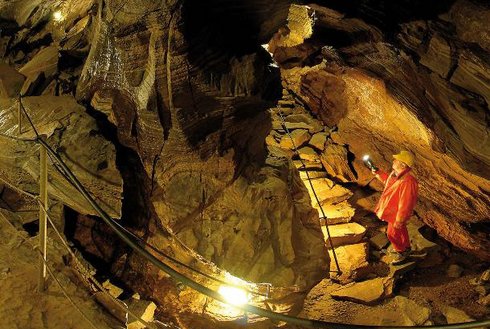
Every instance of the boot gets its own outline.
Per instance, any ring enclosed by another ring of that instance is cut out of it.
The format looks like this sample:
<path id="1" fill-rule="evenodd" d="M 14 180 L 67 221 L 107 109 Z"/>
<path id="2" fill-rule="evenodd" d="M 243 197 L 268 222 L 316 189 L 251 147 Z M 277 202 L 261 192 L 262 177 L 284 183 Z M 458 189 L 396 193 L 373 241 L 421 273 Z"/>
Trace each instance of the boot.
<path id="1" fill-rule="evenodd" d="M 392 265 L 398 265 L 404 263 L 410 254 L 411 253 L 411 249 L 409 248 L 402 252 L 396 252 L 393 257 L 392 261 L 389 263 Z"/>

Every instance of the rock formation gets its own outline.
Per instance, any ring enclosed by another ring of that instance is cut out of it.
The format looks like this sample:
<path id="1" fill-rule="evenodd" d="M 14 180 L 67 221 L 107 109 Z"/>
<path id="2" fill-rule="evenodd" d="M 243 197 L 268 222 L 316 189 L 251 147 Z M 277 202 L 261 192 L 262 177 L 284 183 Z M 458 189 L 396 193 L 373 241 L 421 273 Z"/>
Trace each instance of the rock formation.
<path id="1" fill-rule="evenodd" d="M 391 17 L 382 7 L 368 1 L 357 1 L 360 5 L 344 5 L 334 1 L 331 5 L 333 9 L 315 5 L 310 6 L 316 18 L 312 35 L 299 45 L 283 46 L 287 34 L 272 39 L 269 49 L 274 49 L 274 57 L 282 68 L 283 83 L 326 124 L 338 127 L 338 136 L 334 145 L 346 145 L 353 158 L 352 166 L 356 173 L 351 172 L 349 167 L 334 168 L 334 157 L 349 158 L 335 150 L 326 151 L 322 158 L 329 174 L 341 180 L 367 184 L 371 174 L 362 166 L 362 155 L 369 152 L 380 168 L 389 168 L 392 155 L 400 149 L 410 149 L 415 153 L 417 163 L 414 170 L 420 181 L 420 201 L 416 211 L 422 219 L 448 241 L 486 260 L 490 259 L 490 249 L 487 226 L 490 219 L 488 140 L 488 90 L 485 82 L 488 78 L 487 56 L 484 21 L 489 9 L 487 5 L 457 0 L 454 5 L 436 9 L 430 19 L 419 18 L 408 3 L 393 9 L 396 14 Z M 462 26 L 476 26 L 474 34 L 468 32 Z M 291 58 L 302 60 L 293 65 Z M 304 23 L 313 21 L 303 16 Z M 346 18 L 346 12 L 353 18 Z"/>
<path id="2" fill-rule="evenodd" d="M 265 283 L 273 285 L 267 307 L 279 312 L 298 313 L 304 293 L 332 272 L 338 272 L 337 260 L 342 264 L 341 283 L 370 279 L 352 287 L 376 287 L 361 297 L 348 287 L 335 296 L 372 304 L 392 294 L 394 279 L 368 277 L 371 272 L 368 238 L 378 255 L 387 243 L 381 236 L 367 237 L 361 214 L 351 223 L 360 208 L 367 213 L 375 198 L 354 201 L 352 187 L 381 191 L 361 157 L 368 152 L 379 167 L 389 169 L 392 154 L 406 148 L 417 154 L 414 171 L 421 185 L 416 215 L 450 243 L 482 259 L 490 261 L 490 154 L 489 131 L 490 71 L 488 27 L 490 8 L 484 1 L 460 0 L 429 4 L 415 10 L 412 1 L 332 1 L 301 6 L 285 0 L 271 2 L 238 0 L 228 1 L 169 0 L 164 2 L 124 0 L 21 1 L 0 3 L 0 57 L 0 144 L 5 148 L 0 159 L 0 179 L 37 194 L 38 148 L 27 115 L 44 139 L 57 150 L 105 211 L 141 239 L 186 265 L 225 280 L 234 280 L 262 291 Z M 158 305 L 157 316 L 191 328 L 239 318 L 243 314 L 223 315 L 221 305 L 185 288 L 123 244 L 55 168 L 50 169 L 49 198 L 66 206 L 67 232 L 93 256 L 107 264 L 111 274 Z M 188 276 L 215 289 L 218 284 L 189 271 Z M 425 241 L 413 241 L 419 251 L 433 246 Z M 425 324 L 429 315 L 425 315 L 407 324 Z M 20 101 L 27 110 L 18 121 Z M 333 231 L 329 240 L 326 225 Z M 488 304 L 486 292 L 481 302 Z"/>
<path id="3" fill-rule="evenodd" d="M 32 44 L 30 37 L 17 31 L 21 40 L 7 48 L 10 65 L 23 71 L 29 84 L 19 92 L 24 96 L 47 93 L 50 100 L 63 102 L 62 108 L 71 103 L 61 94 L 72 93 L 105 130 L 104 136 L 118 144 L 118 167 L 124 180 L 124 197 L 137 202 L 134 206 L 127 203 L 122 208 L 122 222 L 149 243 L 187 264 L 219 277 L 224 269 L 233 275 L 252 282 L 270 282 L 273 286 L 273 298 L 290 298 L 281 302 L 285 312 L 300 300 L 299 295 L 288 297 L 291 292 L 305 291 L 327 275 L 328 255 L 324 246 L 317 213 L 311 206 L 308 194 L 292 162 L 287 158 L 268 153 L 264 142 L 272 123 L 267 110 L 281 95 L 279 71 L 271 66 L 272 60 L 262 46 L 285 21 L 289 7 L 287 0 L 267 5 L 258 2 L 238 1 L 226 8 L 194 1 L 158 4 L 135 1 L 76 1 L 70 1 L 57 8 L 59 19 L 52 20 L 52 8 L 47 4 L 21 2 L 4 10 L 4 15 L 27 29 L 35 26 L 45 38 L 34 45 L 39 47 L 24 57 L 17 56 L 25 44 Z M 205 298 L 189 292 L 179 301 L 176 297 L 179 293 L 174 281 L 139 256 L 131 253 L 112 237 L 112 233 L 90 217 L 77 216 L 79 224 L 75 229 L 75 238 L 102 259 L 112 263 L 114 273 L 147 297 L 158 299 L 169 317 L 174 317 L 176 307 L 180 307 L 182 314 L 199 311 L 207 302 Z M 50 196 L 63 202 L 81 214 L 92 214 L 85 205 L 74 204 L 53 191 Z M 46 124 L 51 135 L 58 133 L 60 126 Z M 112 202 L 120 201 L 120 195 L 112 195 Z M 36 65 L 43 57 L 48 66 Z M 42 119 L 60 120 L 53 114 Z M 43 121 L 38 118 L 34 124 L 43 126 Z M 112 216 L 119 217 L 119 212 L 111 211 Z M 210 283 L 187 273 L 203 283 Z M 98 170 L 106 169 L 97 162 Z M 7 100 L 15 105 L 15 98 Z"/>

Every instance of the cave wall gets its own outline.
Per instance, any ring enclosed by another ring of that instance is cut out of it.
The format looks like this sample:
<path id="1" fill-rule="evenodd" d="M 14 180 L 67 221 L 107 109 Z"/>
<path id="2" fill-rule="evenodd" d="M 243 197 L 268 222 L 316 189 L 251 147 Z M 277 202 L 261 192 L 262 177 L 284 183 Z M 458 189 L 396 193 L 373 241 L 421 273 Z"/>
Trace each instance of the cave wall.
<path id="1" fill-rule="evenodd" d="M 338 128 L 336 143 L 346 145 L 355 156 L 353 163 L 359 184 L 367 184 L 372 176 L 362 165 L 362 156 L 367 152 L 384 168 L 390 168 L 391 155 L 405 148 L 415 152 L 417 164 L 414 169 L 420 183 L 420 200 L 415 212 L 430 226 L 451 243 L 484 259 L 490 259 L 488 228 L 490 218 L 488 142 L 489 127 L 488 88 L 488 61 L 486 17 L 490 12 L 487 4 L 467 1 L 449 1 L 417 7 L 411 3 L 395 4 L 358 1 L 359 6 L 337 2 L 312 4 L 308 7 L 316 19 L 302 18 L 313 25 L 313 34 L 302 43 L 293 46 L 287 45 L 288 34 L 276 35 L 269 46 L 275 59 L 281 67 L 284 82 L 313 112 L 327 124 Z"/>
<path id="2" fill-rule="evenodd" d="M 15 82 L 16 88 L 5 92 L 10 113 L 21 88 L 33 97 L 49 96 L 73 106 L 75 114 L 50 115 L 49 106 L 41 106 L 38 121 L 54 119 L 45 125 L 54 142 L 80 146 L 79 155 L 91 148 L 96 157 L 86 159 L 87 179 L 98 177 L 105 185 L 93 184 L 93 193 L 105 201 L 108 211 L 117 218 L 121 210 L 121 180 L 113 158 L 131 153 L 131 160 L 139 163 L 124 170 L 125 190 L 133 188 L 139 207 L 122 206 L 123 222 L 148 241 L 187 264 L 223 275 L 221 268 L 247 280 L 273 283 L 278 288 L 284 287 L 283 312 L 302 298 L 289 293 L 307 290 L 327 274 L 328 260 L 318 222 L 318 216 L 292 163 L 287 158 L 268 153 L 264 142 L 272 124 L 267 111 L 281 96 L 281 83 L 332 130 L 331 139 L 352 153 L 354 173 L 346 181 L 376 187 L 359 159 L 368 151 L 379 165 L 388 169 L 392 155 L 404 147 L 416 152 L 417 167 L 413 168 L 421 183 L 421 196 L 416 214 L 451 243 L 486 260 L 490 259 L 488 231 L 489 214 L 488 83 L 488 6 L 481 2 L 443 1 L 425 11 L 404 2 L 394 10 L 389 2 L 336 3 L 289 7 L 289 2 L 235 1 L 226 2 L 172 1 L 119 1 L 15 2 L 1 8 L 3 34 L 0 38 L 0 51 L 9 65 L 19 70 L 28 84 Z M 179 317 L 173 311 L 182 312 L 181 322 L 209 304 L 206 299 L 188 291 L 183 291 L 164 273 L 124 248 L 110 248 L 99 256 L 113 263 L 112 272 L 148 297 L 160 300 L 168 317 Z M 115 154 L 114 148 L 101 137 L 92 116 L 116 133 L 113 142 L 128 152 Z M 50 194 L 82 213 L 90 213 L 86 204 L 70 204 L 59 192 L 69 192 L 62 186 Z M 82 123 L 89 127 L 73 135 L 61 134 Z M 64 19 L 54 21 L 50 18 L 54 8 L 61 10 Z M 99 147 L 79 136 L 98 137 Z M 280 70 L 275 67 L 264 48 L 270 51 Z M 5 130 L 16 128 L 12 117 Z M 8 162 L 6 168 L 26 165 Z M 131 169 L 137 179 L 130 183 Z M 267 48 L 259 46 L 272 38 Z M 12 153 L 20 147 L 11 143 Z M 145 215 L 135 213 L 145 207 Z M 111 160 L 102 166 L 104 156 Z"/>
<path id="3" fill-rule="evenodd" d="M 142 10 L 130 1 L 116 13 L 118 7 L 109 2 L 105 11 L 94 27 L 93 42 L 77 87 L 77 98 L 82 102 L 90 102 L 94 108 L 104 113 L 117 127 L 118 140 L 138 153 L 152 186 L 150 197 L 159 231 L 171 231 L 186 245 L 192 248 L 207 259 L 241 277 L 254 281 L 270 281 L 277 286 L 300 285 L 305 289 L 322 275 L 326 259 L 321 243 L 312 248 L 305 242 L 310 239 L 321 241 L 321 234 L 315 220 L 316 214 L 309 208 L 305 190 L 300 186 L 288 187 L 291 181 L 287 162 L 278 168 L 268 165 L 264 141 L 271 119 L 264 112 L 280 95 L 279 72 L 270 67 L 270 59 L 257 42 L 266 39 L 281 21 L 281 9 L 286 15 L 288 6 L 284 3 L 271 4 L 269 10 L 278 13 L 276 24 L 263 27 L 263 16 L 250 16 L 246 22 L 231 20 L 229 29 L 224 29 L 223 35 L 217 34 L 218 26 L 212 25 L 213 17 L 223 17 L 224 12 L 207 11 L 215 6 L 206 6 L 197 11 L 193 2 Z M 245 9 L 253 13 L 256 4 L 237 2 L 225 11 L 232 16 Z M 161 243 L 156 231 L 148 240 Z M 270 181 L 264 172 L 278 177 L 279 181 Z M 286 206 L 277 201 L 288 199 Z M 315 266 L 308 265 L 313 258 Z M 249 126 L 257 127 L 251 132 Z"/>
<path id="4" fill-rule="evenodd" d="M 282 95 L 279 72 L 262 46 L 285 20 L 290 5 L 286 2 L 270 3 L 260 10 L 259 3 L 237 1 L 224 6 L 203 6 L 191 1 L 160 4 L 131 1 L 108 1 L 102 2 L 85 1 L 72 7 L 66 2 L 58 4 L 21 2 L 4 13 L 13 31 L 6 37 L 5 58 L 13 68 L 25 67 L 34 72 L 43 58 L 49 59 L 40 77 L 32 75 L 23 94 L 51 97 L 65 107 L 68 98 L 83 105 L 87 111 L 82 115 L 95 117 L 102 133 L 88 135 L 109 138 L 118 150 L 107 149 L 111 158 L 109 175 L 116 167 L 123 172 L 125 205 L 118 204 L 116 216 L 136 234 L 182 262 L 224 278 L 224 270 L 246 280 L 272 283 L 278 303 L 284 306 L 277 311 L 288 312 L 301 301 L 301 294 L 328 274 L 328 255 L 325 249 L 317 213 L 311 206 L 308 194 L 290 160 L 268 154 L 264 141 L 271 127 L 271 119 L 266 111 Z M 71 215 L 70 220 L 78 218 L 73 237 L 98 259 L 112 264 L 112 272 L 134 289 L 161 302 L 169 317 L 176 317 L 175 311 L 192 314 L 209 303 L 206 298 L 195 293 L 186 292 L 188 302 L 181 301 L 176 283 L 167 275 L 117 242 L 95 218 Z M 52 192 L 50 197 L 60 199 L 81 214 L 93 214 L 86 205 L 78 207 Z M 42 105 L 38 114 L 47 121 L 56 120 Z M 78 157 L 89 144 L 79 137 Z M 120 194 L 106 201 L 107 206 L 122 200 Z M 215 20 L 223 16 L 229 26 L 225 29 Z M 51 18 L 55 8 L 62 14 L 58 21 Z M 214 283 L 186 273 L 206 285 Z M 63 128 L 52 125 L 53 133 Z M 76 120 L 67 120 L 68 129 Z M 34 50 L 25 54 L 27 45 Z M 34 40 L 30 32 L 42 39 Z M 266 19 L 274 12 L 274 20 Z M 96 166 L 97 171 L 104 170 L 103 166 Z M 9 97 L 18 97 L 18 90 Z M 127 202 L 136 202 L 134 208 Z"/>

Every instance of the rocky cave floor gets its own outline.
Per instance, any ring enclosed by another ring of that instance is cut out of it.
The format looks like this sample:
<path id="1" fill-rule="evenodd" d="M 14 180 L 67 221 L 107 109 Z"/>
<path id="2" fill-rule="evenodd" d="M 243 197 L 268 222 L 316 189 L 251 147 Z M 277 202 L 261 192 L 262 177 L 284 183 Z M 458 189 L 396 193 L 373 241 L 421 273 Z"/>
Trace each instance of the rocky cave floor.
<path id="1" fill-rule="evenodd" d="M 358 301 L 339 300 L 332 297 L 330 293 L 343 288 L 343 285 L 331 279 L 325 279 L 312 289 L 306 298 L 304 307 L 299 316 L 331 322 L 371 325 L 404 325 L 409 326 L 465 322 L 471 319 L 487 319 L 490 315 L 490 309 L 478 302 L 485 294 L 483 285 L 478 285 L 488 273 L 489 264 L 474 258 L 452 247 L 442 240 L 436 239 L 436 244 L 442 248 L 437 253 L 429 258 L 417 258 L 416 262 L 422 265 L 412 268 L 404 273 L 397 279 L 393 290 L 393 294 L 382 301 L 362 303 Z M 380 261 L 381 267 L 381 272 L 387 271 L 388 265 Z M 376 260 L 370 259 L 371 264 L 376 264 Z M 373 221 L 373 227 L 381 225 Z M 355 286 L 354 282 L 345 286 Z"/>

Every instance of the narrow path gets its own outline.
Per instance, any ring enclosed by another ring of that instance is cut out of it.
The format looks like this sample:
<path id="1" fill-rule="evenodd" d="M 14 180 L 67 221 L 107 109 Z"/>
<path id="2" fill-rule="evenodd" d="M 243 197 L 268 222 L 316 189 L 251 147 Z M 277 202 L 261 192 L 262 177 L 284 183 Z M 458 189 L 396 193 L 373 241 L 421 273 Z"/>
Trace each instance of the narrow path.
<path id="1" fill-rule="evenodd" d="M 310 195 L 313 207 L 318 210 L 322 229 L 332 261 L 331 270 L 336 271 L 336 265 L 333 259 L 332 247 L 335 247 L 340 267 L 344 277 L 348 277 L 353 269 L 353 263 L 367 265 L 368 251 L 366 243 L 360 243 L 366 232 L 365 226 L 351 221 L 355 213 L 354 207 L 349 203 L 349 199 L 354 194 L 348 189 L 330 179 L 325 166 L 327 160 L 324 155 L 326 146 L 332 143 L 330 136 L 331 132 L 322 122 L 316 119 L 302 106 L 296 103 L 292 96 L 284 89 L 283 97 L 278 103 L 278 107 L 272 109 L 273 129 L 267 139 L 267 145 L 283 150 L 284 154 L 290 156 L 300 172 L 300 176 Z M 331 238 L 331 244 L 328 238 L 326 224 L 328 224 Z M 292 136 L 289 136 L 283 126 L 283 119 L 285 126 Z M 315 199 L 313 189 L 318 197 L 319 203 Z M 330 166 L 342 166 L 342 164 L 336 163 Z M 326 217 L 322 216 L 321 206 Z M 343 166 L 348 167 L 347 163 Z"/>
<path id="2" fill-rule="evenodd" d="M 431 267 L 431 259 L 427 255 L 437 255 L 440 246 L 425 239 L 419 231 L 423 224 L 414 216 L 408 224 L 414 254 L 405 263 L 395 266 L 389 264 L 392 258 L 389 252 L 389 242 L 384 231 L 384 225 L 369 211 L 374 207 L 377 195 L 368 189 L 338 182 L 356 182 L 355 175 L 350 169 L 345 146 L 336 142 L 335 132 L 314 117 L 285 90 L 276 108 L 271 109 L 273 128 L 266 141 L 270 151 L 280 156 L 290 157 L 298 169 L 301 178 L 310 195 L 312 206 L 318 211 L 321 227 L 330 258 L 330 278 L 324 279 L 313 288 L 306 298 L 301 316 L 327 321 L 368 325 L 403 325 L 408 326 L 432 324 L 429 309 L 399 294 L 396 287 L 400 279 L 418 266 Z M 342 274 L 335 277 L 336 266 L 333 256 L 334 249 Z M 452 322 L 472 320 L 464 314 L 456 320 L 448 315 Z M 331 242 L 328 238 L 326 224 L 328 224 Z"/>
<path id="3" fill-rule="evenodd" d="M 271 109 L 273 128 L 266 140 L 270 152 L 290 158 L 298 169 L 301 178 L 310 195 L 312 206 L 318 211 L 321 227 L 330 258 L 330 282 L 323 281 L 311 291 L 312 300 L 323 294 L 331 298 L 369 305 L 375 304 L 395 296 L 398 282 L 406 273 L 415 269 L 417 265 L 430 267 L 430 257 L 426 255 L 436 255 L 439 249 L 438 245 L 425 239 L 419 231 L 423 225 L 414 215 L 408 225 L 411 239 L 413 254 L 405 263 L 394 266 L 389 264 L 392 259 L 388 240 L 384 230 L 385 225 L 375 218 L 371 211 L 374 207 L 377 197 L 374 190 L 346 183 L 356 182 L 356 175 L 352 171 L 349 163 L 347 147 L 340 143 L 336 132 L 318 120 L 285 89 L 283 95 L 276 108 Z M 336 267 L 334 252 L 341 271 L 341 275 L 335 275 Z"/>

